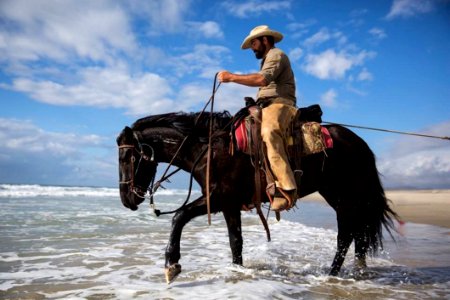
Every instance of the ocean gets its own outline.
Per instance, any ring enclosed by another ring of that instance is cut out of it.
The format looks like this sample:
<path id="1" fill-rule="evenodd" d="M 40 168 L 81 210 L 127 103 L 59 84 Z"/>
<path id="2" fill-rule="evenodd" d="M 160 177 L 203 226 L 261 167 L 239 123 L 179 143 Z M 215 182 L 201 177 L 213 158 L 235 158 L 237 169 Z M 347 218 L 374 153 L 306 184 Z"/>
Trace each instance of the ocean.
<path id="1" fill-rule="evenodd" d="M 402 227 L 403 235 L 395 234 L 395 242 L 385 233 L 385 249 L 378 257 L 368 259 L 368 270 L 362 274 L 353 272 L 353 247 L 349 251 L 340 277 L 329 277 L 327 273 L 335 252 L 337 233 L 335 215 L 330 207 L 320 202 L 300 201 L 296 210 L 283 214 L 281 222 L 277 222 L 272 213 L 269 222 L 273 241 L 267 242 L 264 230 L 255 212 L 243 212 L 244 267 L 231 264 L 231 255 L 225 223 L 221 214 L 212 215 L 212 225 L 208 227 L 206 215 L 192 221 L 184 228 L 181 245 L 181 263 L 183 271 L 170 286 L 164 280 L 164 252 L 171 228 L 171 216 L 156 217 L 145 202 L 135 213 L 122 206 L 117 188 L 67 187 L 0 184 L 0 299 L 409 299 L 450 299 L 450 230 L 434 226 L 408 223 Z M 164 210 L 176 209 L 185 200 L 186 190 L 164 190 L 156 196 L 158 208 Z"/>

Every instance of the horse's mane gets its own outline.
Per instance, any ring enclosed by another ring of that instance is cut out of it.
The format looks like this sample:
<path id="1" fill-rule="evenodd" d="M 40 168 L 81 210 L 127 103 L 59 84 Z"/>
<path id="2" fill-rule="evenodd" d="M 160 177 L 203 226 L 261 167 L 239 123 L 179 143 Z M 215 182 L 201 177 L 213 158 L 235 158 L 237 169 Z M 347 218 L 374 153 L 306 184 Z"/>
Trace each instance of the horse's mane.
<path id="1" fill-rule="evenodd" d="M 172 128 L 184 134 L 190 134 L 194 132 L 198 135 L 206 135 L 209 129 L 209 123 L 211 114 L 207 112 L 197 112 L 193 113 L 175 112 L 176 113 L 171 113 L 149 116 L 139 119 L 131 126 L 133 130 L 141 131 L 150 128 Z M 232 117 L 228 111 L 221 112 L 217 112 L 213 113 L 213 130 L 228 130 L 230 126 L 230 122 Z"/>

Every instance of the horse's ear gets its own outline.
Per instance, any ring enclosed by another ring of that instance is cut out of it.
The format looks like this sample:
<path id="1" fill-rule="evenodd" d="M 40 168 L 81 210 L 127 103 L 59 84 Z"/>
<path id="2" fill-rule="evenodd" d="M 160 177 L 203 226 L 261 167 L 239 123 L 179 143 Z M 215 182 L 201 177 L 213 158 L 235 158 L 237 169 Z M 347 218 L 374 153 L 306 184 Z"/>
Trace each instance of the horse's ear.
<path id="1" fill-rule="evenodd" d="M 119 145 L 125 142 L 128 136 L 132 136 L 133 135 L 133 131 L 130 127 L 126 126 L 119 135 L 116 140 L 118 145 Z"/>
<path id="2" fill-rule="evenodd" d="M 123 131 L 126 136 L 131 135 L 132 135 L 133 131 L 130 127 L 126 126 Z"/>

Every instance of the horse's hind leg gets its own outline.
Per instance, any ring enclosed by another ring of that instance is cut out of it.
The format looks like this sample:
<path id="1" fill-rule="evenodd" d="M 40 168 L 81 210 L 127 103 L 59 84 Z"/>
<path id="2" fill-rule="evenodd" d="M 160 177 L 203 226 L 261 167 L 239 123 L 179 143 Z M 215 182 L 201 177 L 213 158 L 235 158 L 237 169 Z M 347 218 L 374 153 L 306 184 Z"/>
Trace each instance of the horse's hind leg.
<path id="1" fill-rule="evenodd" d="M 337 246 L 337 250 L 333 261 L 331 267 L 330 273 L 328 273 L 332 276 L 337 276 L 341 268 L 344 261 L 350 245 L 353 239 L 352 232 L 347 220 L 339 215 L 338 211 L 338 229 Z"/>
<path id="2" fill-rule="evenodd" d="M 351 227 L 349 223 L 351 216 L 346 216 L 339 204 L 340 197 L 336 193 L 329 189 L 321 189 L 319 192 L 331 206 L 335 209 L 337 216 L 338 226 L 337 249 L 336 253 L 331 266 L 330 275 L 333 276 L 337 276 L 341 268 L 344 261 L 350 245 L 353 239 Z"/>
<path id="3" fill-rule="evenodd" d="M 361 271 L 362 271 L 367 267 L 366 260 L 366 255 L 368 250 L 369 244 L 369 243 L 366 237 L 361 233 L 357 233 L 355 237 L 355 266 L 356 270 Z"/>

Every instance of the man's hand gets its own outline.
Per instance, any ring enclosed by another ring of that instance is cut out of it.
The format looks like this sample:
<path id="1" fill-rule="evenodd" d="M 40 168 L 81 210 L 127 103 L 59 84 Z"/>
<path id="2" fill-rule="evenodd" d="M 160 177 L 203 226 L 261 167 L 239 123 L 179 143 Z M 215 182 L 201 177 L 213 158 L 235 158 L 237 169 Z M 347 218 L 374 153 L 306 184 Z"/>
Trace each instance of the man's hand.
<path id="1" fill-rule="evenodd" d="M 230 72 L 226 71 L 220 71 L 218 74 L 218 80 L 223 83 L 224 82 L 230 82 L 231 80 L 232 74 Z"/>

